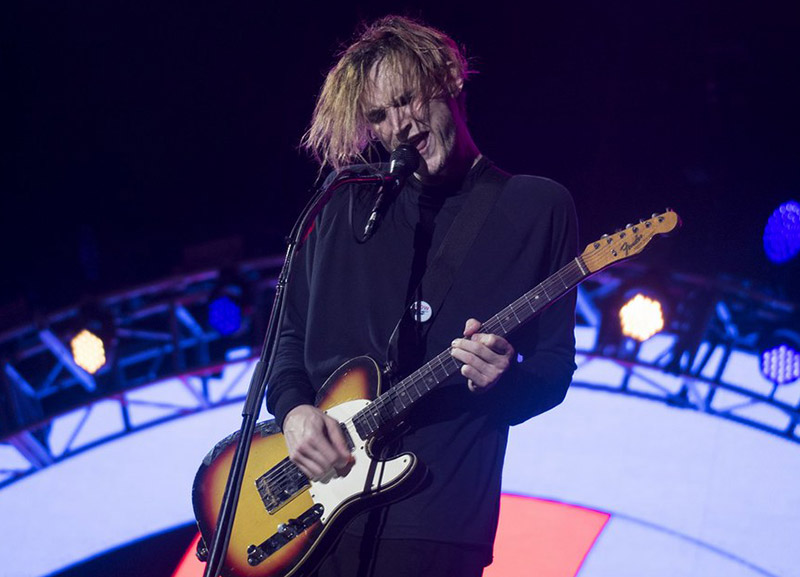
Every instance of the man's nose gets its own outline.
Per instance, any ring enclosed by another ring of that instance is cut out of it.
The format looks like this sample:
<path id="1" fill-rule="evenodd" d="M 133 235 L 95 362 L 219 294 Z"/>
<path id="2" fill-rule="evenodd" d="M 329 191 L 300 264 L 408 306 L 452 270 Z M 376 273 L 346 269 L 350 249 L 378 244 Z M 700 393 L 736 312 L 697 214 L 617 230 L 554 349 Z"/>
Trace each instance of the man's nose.
<path id="1" fill-rule="evenodd" d="M 400 143 L 407 141 L 411 128 L 411 116 L 406 105 L 401 107 L 393 107 L 388 110 L 388 117 L 389 125 L 392 131 L 393 136 L 393 140 L 397 140 Z"/>

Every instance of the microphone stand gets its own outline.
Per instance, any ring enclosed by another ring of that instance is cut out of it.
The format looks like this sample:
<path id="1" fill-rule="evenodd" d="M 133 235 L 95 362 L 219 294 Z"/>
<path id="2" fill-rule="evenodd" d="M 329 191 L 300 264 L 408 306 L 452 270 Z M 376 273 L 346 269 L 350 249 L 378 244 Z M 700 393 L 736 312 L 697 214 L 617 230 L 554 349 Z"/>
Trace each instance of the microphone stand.
<path id="1" fill-rule="evenodd" d="M 356 183 L 381 183 L 385 179 L 380 175 L 356 175 L 346 172 L 315 194 L 303 210 L 287 240 L 287 251 L 285 260 L 279 275 L 272 307 L 260 358 L 252 375 L 242 413 L 243 420 L 236 449 L 223 496 L 212 541 L 208 554 L 204 577 L 217 577 L 222 569 L 232 531 L 235 514 L 252 439 L 277 348 L 276 344 L 284 312 L 285 290 L 296 254 L 310 232 L 313 221 L 330 199 L 335 191 L 345 184 Z"/>

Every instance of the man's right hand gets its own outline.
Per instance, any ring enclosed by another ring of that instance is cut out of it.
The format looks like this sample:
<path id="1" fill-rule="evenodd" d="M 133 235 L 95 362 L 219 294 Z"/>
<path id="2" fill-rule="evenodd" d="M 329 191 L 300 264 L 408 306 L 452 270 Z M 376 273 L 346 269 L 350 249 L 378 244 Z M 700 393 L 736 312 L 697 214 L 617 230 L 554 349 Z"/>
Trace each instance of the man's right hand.
<path id="1" fill-rule="evenodd" d="M 313 405 L 300 405 L 291 410 L 284 419 L 283 432 L 288 448 L 290 460 L 298 466 L 304 474 L 314 481 L 323 481 L 335 476 L 345 476 L 349 471 L 354 459 L 348 448 L 338 422 Z"/>

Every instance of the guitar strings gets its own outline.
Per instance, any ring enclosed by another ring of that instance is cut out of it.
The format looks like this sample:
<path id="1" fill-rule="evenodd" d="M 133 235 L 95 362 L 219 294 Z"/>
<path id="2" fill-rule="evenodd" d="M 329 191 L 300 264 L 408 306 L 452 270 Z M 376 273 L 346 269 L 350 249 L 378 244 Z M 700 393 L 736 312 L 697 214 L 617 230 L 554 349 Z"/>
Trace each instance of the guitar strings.
<path id="1" fill-rule="evenodd" d="M 548 288 L 555 294 L 562 292 L 558 280 L 566 292 L 574 287 L 584 279 L 600 269 L 593 268 L 603 260 L 603 251 L 599 248 L 587 255 L 580 255 L 487 321 L 483 326 L 488 332 L 507 334 L 528 319 L 523 315 L 524 320 L 520 321 L 518 313 L 526 308 L 531 310 L 531 314 L 535 314 L 539 311 L 531 301 L 531 297 L 538 299 L 539 293 L 543 292 L 546 298 L 545 303 L 549 305 L 552 300 L 549 295 Z M 407 393 L 413 386 L 418 396 L 412 403 L 431 390 L 424 381 L 429 374 L 437 379 L 433 364 L 435 360 L 445 370 L 445 379 L 453 374 L 444 364 L 443 355 L 450 359 L 449 350 L 441 353 L 385 394 L 380 396 L 363 409 L 342 422 L 347 426 L 354 425 L 356 419 L 366 420 L 369 425 L 369 413 L 374 412 L 375 429 L 368 432 L 373 434 L 380 426 L 378 422 L 381 412 L 389 402 L 398 400 L 398 395 Z M 287 481 L 290 474 L 298 472 L 308 479 L 297 466 L 287 457 L 266 474 L 266 480 L 269 485 L 280 485 Z M 516 325 L 510 329 L 503 328 L 501 317 L 507 317 L 508 312 L 514 315 Z M 588 265 L 588 272 L 584 273 L 581 264 Z M 418 384 L 424 385 L 425 391 L 420 393 Z M 407 407 L 400 400 L 403 410 Z"/>
<path id="2" fill-rule="evenodd" d="M 420 398 L 431 389 L 426 386 L 425 378 L 430 374 L 437 378 L 433 364 L 437 362 L 445 370 L 445 378 L 453 373 L 444 364 L 443 355 L 450 359 L 448 350 L 437 356 L 400 383 L 394 388 L 387 391 L 386 397 L 382 396 L 375 400 L 371 404 L 343 422 L 346 426 L 353 425 L 357 418 L 365 419 L 369 425 L 369 412 L 375 413 L 372 417 L 375 422 L 374 430 L 369 430 L 370 434 L 379 428 L 378 422 L 381 411 L 391 401 L 397 400 L 400 394 L 413 386 Z M 500 314 L 511 311 L 517 320 L 517 327 L 520 323 L 517 311 L 528 307 L 534 314 L 537 310 L 530 301 L 531 293 L 543 292 L 549 298 L 547 288 L 553 289 L 559 286 L 554 277 L 558 277 L 566 290 L 571 289 L 574 281 L 578 281 L 585 275 L 580 271 L 575 259 L 549 278 L 504 309 Z M 298 472 L 302 473 L 297 466 L 287 458 L 267 473 L 266 480 L 270 485 L 283 485 L 292 473 Z M 492 326 L 497 324 L 505 335 L 508 331 L 502 327 L 499 315 L 495 315 L 483 325 L 490 332 L 498 332 Z M 569 282 L 565 282 L 562 273 L 568 272 L 571 267 L 576 269 L 575 279 L 570 278 Z M 424 385 L 425 392 L 421 394 L 417 385 Z M 455 363 L 453 368 L 457 370 L 459 366 Z M 403 409 L 407 408 L 402 400 Z"/>

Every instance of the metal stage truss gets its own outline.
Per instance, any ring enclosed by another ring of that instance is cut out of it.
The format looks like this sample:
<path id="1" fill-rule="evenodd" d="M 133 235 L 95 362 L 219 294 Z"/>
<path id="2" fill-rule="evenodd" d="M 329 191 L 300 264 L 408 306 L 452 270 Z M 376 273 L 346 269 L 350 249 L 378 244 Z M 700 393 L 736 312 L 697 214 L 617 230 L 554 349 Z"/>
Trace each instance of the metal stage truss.
<path id="1" fill-rule="evenodd" d="M 158 424 L 243 400 L 264 331 L 282 258 L 278 256 L 243 262 L 235 266 L 182 275 L 107 296 L 56 313 L 0 334 L 1 393 L 0 488 L 101 444 Z M 623 263 L 590 278 L 578 288 L 577 324 L 578 366 L 573 385 L 640 397 L 750 426 L 800 444 L 800 382 L 778 385 L 760 376 L 759 347 L 771 334 L 787 327 L 798 327 L 798 305 L 778 299 L 743 282 L 653 271 L 638 263 Z M 665 309 L 665 330 L 641 344 L 620 336 L 616 315 L 623 298 L 635 289 L 659 295 Z M 68 346 L 70 336 L 92 322 L 106 326 L 108 363 L 92 376 L 75 364 Z M 241 307 L 241 327 L 226 337 L 209 325 L 209 301 L 224 293 Z"/>

